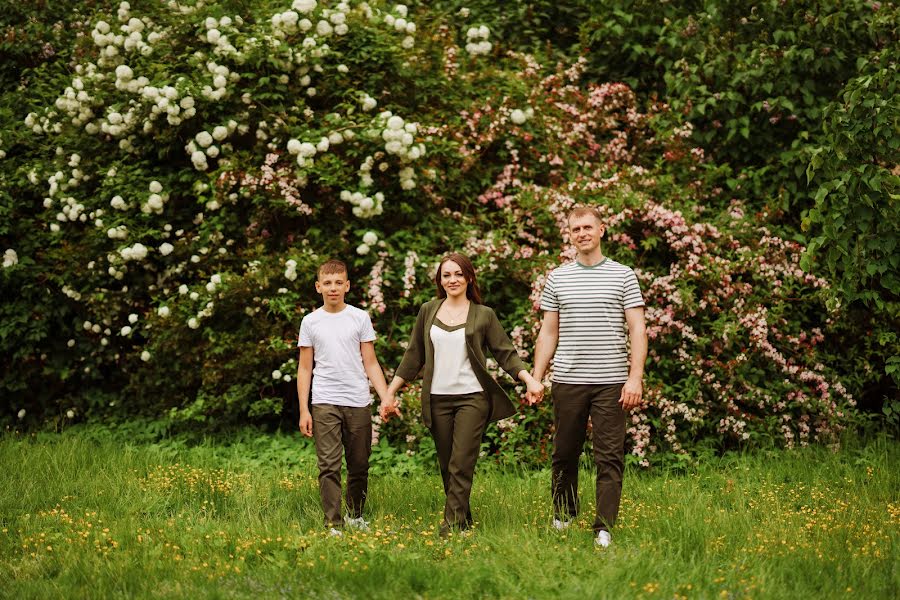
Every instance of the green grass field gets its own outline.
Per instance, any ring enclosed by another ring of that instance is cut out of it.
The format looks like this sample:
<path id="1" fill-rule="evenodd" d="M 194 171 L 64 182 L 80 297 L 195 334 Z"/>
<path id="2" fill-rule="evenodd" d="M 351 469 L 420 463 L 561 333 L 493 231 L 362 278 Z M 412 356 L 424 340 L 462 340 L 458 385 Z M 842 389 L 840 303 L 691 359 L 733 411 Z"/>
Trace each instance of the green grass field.
<path id="1" fill-rule="evenodd" d="M 549 528 L 548 471 L 514 473 L 485 468 L 478 473 L 472 499 L 477 528 L 471 537 L 443 540 L 436 535 L 443 498 L 437 471 L 411 476 L 372 475 L 367 511 L 372 531 L 331 538 L 322 530 L 315 467 L 308 451 L 293 455 L 283 448 L 284 460 L 250 460 L 238 445 L 171 446 L 117 441 L 114 437 L 88 436 L 75 430 L 62 434 L 0 437 L 0 595 L 13 598 L 110 597 L 523 598 L 896 598 L 900 589 L 900 468 L 900 445 L 883 439 L 835 453 L 823 448 L 728 457 L 680 473 L 627 471 L 621 517 L 609 550 L 594 548 L 589 525 L 593 506 L 591 472 L 582 473 L 583 518 L 564 535 Z"/>

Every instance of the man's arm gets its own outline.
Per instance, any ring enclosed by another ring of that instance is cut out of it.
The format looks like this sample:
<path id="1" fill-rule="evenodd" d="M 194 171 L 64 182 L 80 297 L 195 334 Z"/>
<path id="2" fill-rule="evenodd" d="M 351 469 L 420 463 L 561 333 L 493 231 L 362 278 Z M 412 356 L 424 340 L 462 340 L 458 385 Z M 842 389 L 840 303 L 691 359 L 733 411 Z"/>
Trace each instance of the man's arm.
<path id="1" fill-rule="evenodd" d="M 535 350 L 533 376 L 538 382 L 542 381 L 557 347 L 559 335 L 559 313 L 556 311 L 544 311 L 544 315 L 540 331 L 537 340 Z M 540 398 L 534 398 L 535 402 L 540 400 Z"/>
<path id="2" fill-rule="evenodd" d="M 298 362 L 298 369 L 296 378 L 300 411 L 300 417 L 299 426 L 302 433 L 308 437 L 312 436 L 312 419 L 309 407 L 309 398 L 314 354 L 313 347 L 301 347 Z"/>
<path id="3" fill-rule="evenodd" d="M 645 362 L 648 350 L 648 339 L 646 333 L 643 307 L 635 307 L 624 310 L 631 346 L 631 354 L 630 367 L 628 379 L 624 385 L 619 401 L 622 405 L 623 409 L 628 410 L 637 406 L 641 403 L 642 395 L 642 382 Z"/>

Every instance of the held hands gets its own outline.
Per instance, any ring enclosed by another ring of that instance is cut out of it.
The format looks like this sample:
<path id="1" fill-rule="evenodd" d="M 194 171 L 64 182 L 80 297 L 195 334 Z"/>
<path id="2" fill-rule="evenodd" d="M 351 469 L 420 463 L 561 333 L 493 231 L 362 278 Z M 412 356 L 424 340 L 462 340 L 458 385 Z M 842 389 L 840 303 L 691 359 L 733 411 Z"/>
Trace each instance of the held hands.
<path id="1" fill-rule="evenodd" d="M 399 408 L 399 403 L 394 395 L 392 394 L 387 397 L 382 398 L 378 410 L 379 414 L 383 421 L 388 421 L 392 414 L 398 417 L 403 417 Z"/>
<path id="2" fill-rule="evenodd" d="M 307 437 L 311 437 L 312 435 L 313 422 L 311 414 L 309 411 L 306 411 L 301 413 L 299 424 L 300 429 L 303 435 Z"/>
<path id="3" fill-rule="evenodd" d="M 642 381 L 639 379 L 635 379 L 629 378 L 623 386 L 619 402 L 624 410 L 629 410 L 638 407 L 642 401 Z"/>
<path id="4" fill-rule="evenodd" d="M 532 376 L 530 374 L 525 381 L 526 385 L 526 401 L 530 406 L 541 402 L 545 391 L 545 388 L 543 384 Z"/>

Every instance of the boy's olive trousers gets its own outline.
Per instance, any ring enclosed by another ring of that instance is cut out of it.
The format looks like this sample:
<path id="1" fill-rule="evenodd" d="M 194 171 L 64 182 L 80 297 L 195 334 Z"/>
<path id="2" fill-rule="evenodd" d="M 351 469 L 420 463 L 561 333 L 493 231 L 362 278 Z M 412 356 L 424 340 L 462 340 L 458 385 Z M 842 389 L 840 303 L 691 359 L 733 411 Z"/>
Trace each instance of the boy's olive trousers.
<path id="1" fill-rule="evenodd" d="M 372 434 L 372 413 L 370 407 L 352 407 L 324 404 L 312 404 L 311 409 L 313 420 L 313 429 L 319 472 L 319 488 L 326 526 L 341 527 L 343 523 L 341 508 L 341 479 L 342 453 L 346 450 L 347 474 L 346 504 L 349 517 L 354 518 L 362 516 L 367 493 L 368 473 Z"/>

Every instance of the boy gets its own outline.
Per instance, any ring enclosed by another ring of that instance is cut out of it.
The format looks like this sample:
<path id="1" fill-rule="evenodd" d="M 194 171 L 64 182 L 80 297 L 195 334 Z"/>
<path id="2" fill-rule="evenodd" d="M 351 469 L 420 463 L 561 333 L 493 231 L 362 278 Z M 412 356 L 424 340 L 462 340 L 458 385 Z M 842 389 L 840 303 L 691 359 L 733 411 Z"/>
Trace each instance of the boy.
<path id="1" fill-rule="evenodd" d="M 319 485 L 326 526 L 332 535 L 340 536 L 343 525 L 367 531 L 368 525 L 362 515 L 367 492 L 368 466 L 372 435 L 369 384 L 370 380 L 384 405 L 391 405 L 383 372 L 374 351 L 375 334 L 368 313 L 344 302 L 350 286 L 346 264 L 337 260 L 328 260 L 317 271 L 316 291 L 323 296 L 323 306 L 303 317 L 299 334 L 300 349 L 297 382 L 300 410 L 300 430 L 308 437 L 314 435 L 319 471 Z M 346 516 L 341 516 L 341 472 L 342 450 L 346 450 L 347 471 Z M 311 390 L 312 394 L 311 408 L 308 402 Z"/>

